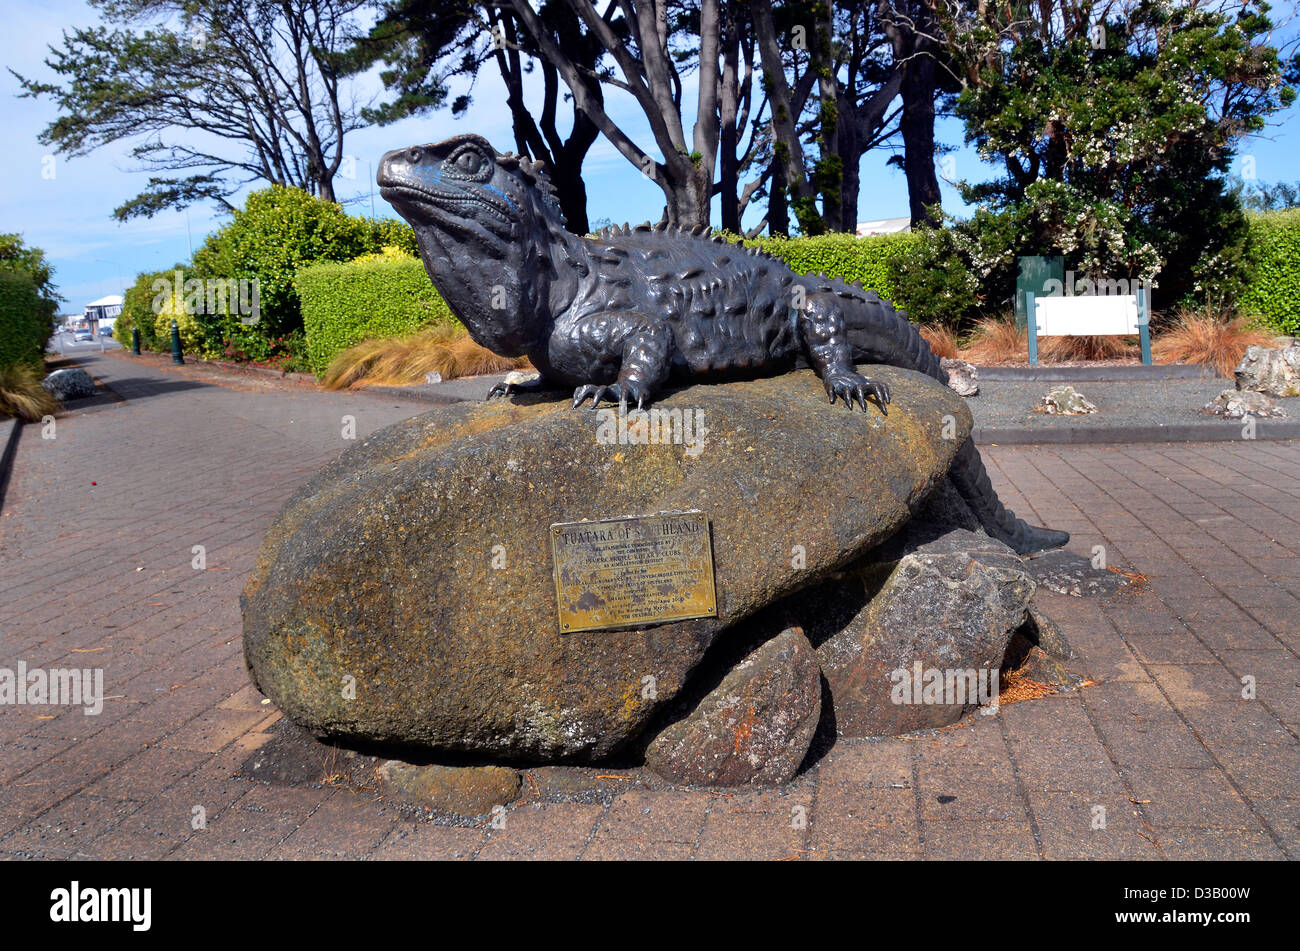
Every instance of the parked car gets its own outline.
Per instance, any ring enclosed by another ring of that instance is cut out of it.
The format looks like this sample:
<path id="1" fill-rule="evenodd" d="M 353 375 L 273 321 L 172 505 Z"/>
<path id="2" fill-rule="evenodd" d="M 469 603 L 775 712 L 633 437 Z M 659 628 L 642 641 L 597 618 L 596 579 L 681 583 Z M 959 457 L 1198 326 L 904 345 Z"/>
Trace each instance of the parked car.
<path id="1" fill-rule="evenodd" d="M 77 342 L 93 342 L 93 337 L 89 330 L 80 330 L 75 333 L 74 340 Z"/>

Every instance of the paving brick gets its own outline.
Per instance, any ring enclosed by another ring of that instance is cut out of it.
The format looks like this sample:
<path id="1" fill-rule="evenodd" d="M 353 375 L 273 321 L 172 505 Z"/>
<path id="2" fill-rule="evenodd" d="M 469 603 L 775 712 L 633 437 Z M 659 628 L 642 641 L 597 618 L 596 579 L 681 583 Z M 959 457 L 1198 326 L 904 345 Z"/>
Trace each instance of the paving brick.
<path id="1" fill-rule="evenodd" d="M 478 851 L 476 858 L 487 860 L 574 860 L 580 857 L 594 830 L 595 824 L 604 810 L 604 806 L 579 803 L 536 803 L 511 809 L 504 817 L 504 828 L 488 829 L 486 841 Z"/>
<path id="2" fill-rule="evenodd" d="M 1059 623 L 1078 655 L 1072 665 L 1096 683 L 1042 700 L 1021 702 L 947 730 L 890 739 L 841 739 L 788 788 L 697 791 L 639 786 L 635 774 L 581 803 L 550 794 L 507 812 L 505 829 L 433 824 L 400 816 L 387 804 L 336 786 L 268 784 L 238 775 L 248 756 L 271 741 L 279 713 L 249 685 L 241 657 L 238 595 L 269 522 L 292 492 L 347 445 L 337 437 L 341 414 L 355 415 L 361 435 L 427 408 L 360 394 L 226 387 L 144 362 L 104 356 L 95 368 L 127 397 L 112 413 L 71 412 L 60 419 L 58 441 L 22 440 L 9 486 L 0 554 L 0 663 L 104 668 L 107 700 L 96 718 L 72 708 L 0 708 L 0 858 L 664 859 L 1095 858 L 1300 857 L 1300 593 L 1300 443 L 986 448 L 984 454 L 996 486 L 1017 510 L 1075 533 L 1070 549 L 1085 556 L 1102 544 L 1110 561 L 1146 574 L 1149 583 L 1105 601 L 1039 591 L 1038 604 Z M 193 544 L 207 546 L 208 570 L 189 566 Z M 1241 698 L 1242 676 L 1254 676 L 1255 700 Z M 1106 828 L 1093 828 L 1096 806 L 1106 808 Z M 204 809 L 204 827 L 194 828 L 194 806 Z"/>

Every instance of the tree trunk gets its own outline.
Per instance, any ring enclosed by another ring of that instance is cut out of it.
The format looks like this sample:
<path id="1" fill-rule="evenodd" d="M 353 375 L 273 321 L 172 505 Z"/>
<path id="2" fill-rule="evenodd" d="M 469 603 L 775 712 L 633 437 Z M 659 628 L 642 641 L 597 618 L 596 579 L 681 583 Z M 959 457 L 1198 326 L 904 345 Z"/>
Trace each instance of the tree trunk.
<path id="1" fill-rule="evenodd" d="M 785 237 L 789 235 L 789 214 L 785 183 L 786 179 L 784 164 L 774 158 L 768 200 L 768 235 Z"/>
<path id="2" fill-rule="evenodd" d="M 908 186 L 911 226 L 938 225 L 938 219 L 930 213 L 929 206 L 937 206 L 942 200 L 935 168 L 934 105 L 937 87 L 935 62 L 931 54 L 934 44 L 927 37 L 935 31 L 928 3 L 923 1 L 917 5 L 913 29 L 908 31 L 910 41 L 906 45 L 910 56 L 904 64 L 901 91 L 903 106 L 900 127 L 904 145 L 904 169 Z"/>

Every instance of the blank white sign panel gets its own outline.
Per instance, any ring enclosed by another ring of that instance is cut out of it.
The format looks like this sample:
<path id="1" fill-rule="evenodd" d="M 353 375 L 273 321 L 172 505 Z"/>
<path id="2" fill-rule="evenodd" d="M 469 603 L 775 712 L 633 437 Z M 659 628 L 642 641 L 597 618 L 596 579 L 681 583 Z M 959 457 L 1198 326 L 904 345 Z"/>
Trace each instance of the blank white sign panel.
<path id="1" fill-rule="evenodd" d="M 1108 295 L 1103 296 L 1043 297 L 1035 299 L 1038 336 L 1124 335 L 1138 333 L 1138 308 L 1136 295 Z"/>

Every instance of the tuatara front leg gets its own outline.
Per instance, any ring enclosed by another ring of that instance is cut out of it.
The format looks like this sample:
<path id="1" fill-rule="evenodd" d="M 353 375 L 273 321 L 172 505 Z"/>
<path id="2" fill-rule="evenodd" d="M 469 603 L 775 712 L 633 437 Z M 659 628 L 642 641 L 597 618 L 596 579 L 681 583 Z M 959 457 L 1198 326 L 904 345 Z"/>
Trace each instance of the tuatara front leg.
<path id="1" fill-rule="evenodd" d="M 568 334 L 570 366 L 576 356 L 584 376 L 598 381 L 617 374 L 612 383 L 592 382 L 575 388 L 573 404 L 575 408 L 591 396 L 593 409 L 605 398 L 624 406 L 634 401 L 639 409 L 652 398 L 668 377 L 671 365 L 670 354 L 672 339 L 671 329 L 663 319 L 639 312 L 608 312 L 589 316 L 576 322 Z"/>
<path id="2" fill-rule="evenodd" d="M 856 371 L 852 358 L 852 352 L 839 306 L 833 295 L 812 294 L 807 296 L 804 307 L 798 314 L 798 328 L 812 365 L 821 378 L 832 404 L 839 398 L 852 410 L 855 399 L 866 411 L 868 398 L 872 399 L 886 416 L 891 396 L 886 384 L 869 380 Z"/>

